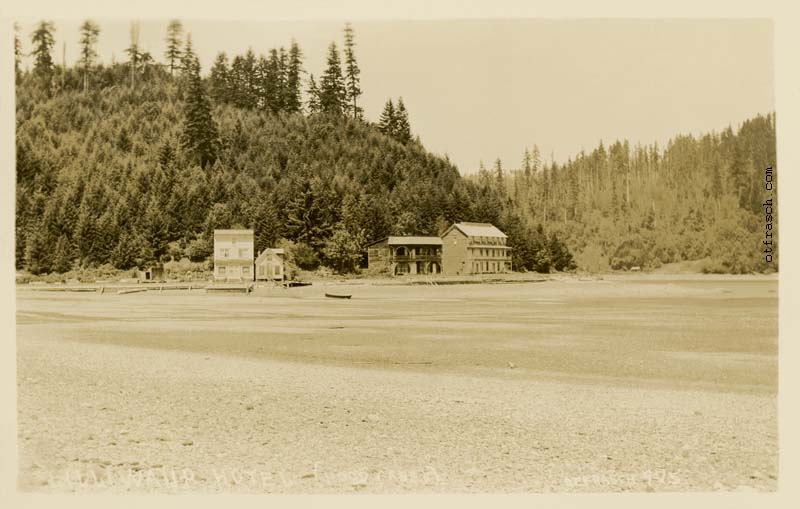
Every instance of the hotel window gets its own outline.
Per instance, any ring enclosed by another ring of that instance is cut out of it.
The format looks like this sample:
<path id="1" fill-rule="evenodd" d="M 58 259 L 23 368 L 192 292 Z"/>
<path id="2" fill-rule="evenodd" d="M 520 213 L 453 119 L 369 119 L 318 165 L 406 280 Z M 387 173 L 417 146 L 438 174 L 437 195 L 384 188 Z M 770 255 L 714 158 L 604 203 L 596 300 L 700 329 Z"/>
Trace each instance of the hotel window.
<path id="1" fill-rule="evenodd" d="M 248 249 L 246 248 L 241 248 L 243 249 L 239 249 L 238 254 L 239 252 L 239 258 L 246 258 L 248 255 Z"/>
<path id="2" fill-rule="evenodd" d="M 220 276 L 225 275 L 226 273 L 226 268 L 227 267 L 222 266 L 218 267 L 218 272 Z"/>
<path id="3" fill-rule="evenodd" d="M 249 275 L 250 273 L 250 267 L 246 266 L 245 266 L 243 267 L 242 268 L 242 274 Z"/>
<path id="4" fill-rule="evenodd" d="M 229 256 L 229 249 L 225 248 L 224 248 L 220 250 L 220 256 L 223 258 L 228 258 Z"/>

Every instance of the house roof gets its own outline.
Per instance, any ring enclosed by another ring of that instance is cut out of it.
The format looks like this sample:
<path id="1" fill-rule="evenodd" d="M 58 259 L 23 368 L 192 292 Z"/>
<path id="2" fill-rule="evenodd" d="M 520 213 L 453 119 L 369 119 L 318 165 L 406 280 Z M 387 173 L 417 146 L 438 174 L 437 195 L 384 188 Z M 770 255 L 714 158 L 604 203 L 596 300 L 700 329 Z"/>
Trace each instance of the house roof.
<path id="1" fill-rule="evenodd" d="M 505 238 L 507 237 L 503 232 L 493 225 L 489 223 L 460 222 L 462 223 L 455 223 L 442 234 L 443 237 L 449 233 L 454 227 L 460 231 L 465 235 L 469 237 L 500 237 Z"/>
<path id="2" fill-rule="evenodd" d="M 214 232 L 215 235 L 221 234 L 223 235 L 230 234 L 253 235 L 254 231 L 251 229 L 215 229 Z"/>
<path id="3" fill-rule="evenodd" d="M 440 237 L 426 236 L 390 236 L 388 239 L 388 244 L 391 245 L 442 245 L 442 240 Z"/>
<path id="4" fill-rule="evenodd" d="M 389 236 L 369 244 L 371 246 L 386 241 L 388 245 L 431 245 L 442 246 L 442 240 L 440 237 L 426 236 Z"/>
<path id="5" fill-rule="evenodd" d="M 277 254 L 284 255 L 284 248 L 267 248 L 260 253 L 256 259 L 256 263 L 259 263 L 265 259 L 268 255 L 273 254 Z"/>

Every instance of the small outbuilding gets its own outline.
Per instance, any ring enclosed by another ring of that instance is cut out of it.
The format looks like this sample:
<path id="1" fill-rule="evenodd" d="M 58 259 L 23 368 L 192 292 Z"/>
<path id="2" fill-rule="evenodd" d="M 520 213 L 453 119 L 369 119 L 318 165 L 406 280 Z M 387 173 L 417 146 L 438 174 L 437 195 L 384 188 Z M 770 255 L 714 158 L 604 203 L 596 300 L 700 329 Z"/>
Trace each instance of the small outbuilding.
<path id="1" fill-rule="evenodd" d="M 162 281 L 165 279 L 164 274 L 164 270 L 163 266 L 156 266 L 147 268 L 143 271 L 137 271 L 137 278 L 140 282 L 143 281 L 153 282 L 158 281 Z"/>
<path id="2" fill-rule="evenodd" d="M 276 281 L 274 280 L 283 281 L 285 278 L 285 253 L 283 248 L 267 248 L 259 254 L 255 262 L 256 270 L 256 279 L 261 280 Z"/>

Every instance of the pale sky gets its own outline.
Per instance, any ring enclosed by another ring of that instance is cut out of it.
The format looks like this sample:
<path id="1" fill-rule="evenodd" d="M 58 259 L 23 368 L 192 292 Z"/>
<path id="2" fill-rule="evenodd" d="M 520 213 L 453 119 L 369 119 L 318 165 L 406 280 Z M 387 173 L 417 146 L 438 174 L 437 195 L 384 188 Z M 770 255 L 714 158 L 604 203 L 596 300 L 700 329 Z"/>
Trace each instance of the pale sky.
<path id="1" fill-rule="evenodd" d="M 736 124 L 758 113 L 774 110 L 772 23 L 765 20 L 553 20 L 519 19 L 505 20 L 353 21 L 364 94 L 361 99 L 367 118 L 376 121 L 387 98 L 402 96 L 410 115 L 412 130 L 432 152 L 450 157 L 463 173 L 473 173 L 482 159 L 488 168 L 498 156 L 507 168 L 518 168 L 524 149 L 537 144 L 545 158 L 562 162 L 583 149 L 592 150 L 602 138 L 606 144 L 625 137 L 633 144 L 663 143 L 678 133 L 698 134 Z M 186 31 L 190 31 L 205 74 L 218 51 L 226 51 L 230 57 L 251 47 L 258 54 L 296 39 L 305 54 L 305 69 L 318 77 L 323 71 L 327 45 L 334 39 L 341 48 L 343 21 L 235 22 L 182 19 Z M 129 42 L 129 22 L 97 19 L 101 27 L 99 51 L 102 61 L 126 60 L 123 51 Z M 56 45 L 53 57 L 60 63 L 64 40 L 68 64 L 78 56 L 78 21 L 56 21 Z M 165 21 L 141 21 L 140 45 L 163 62 Z M 21 22 L 22 50 L 29 52 L 33 21 Z"/>

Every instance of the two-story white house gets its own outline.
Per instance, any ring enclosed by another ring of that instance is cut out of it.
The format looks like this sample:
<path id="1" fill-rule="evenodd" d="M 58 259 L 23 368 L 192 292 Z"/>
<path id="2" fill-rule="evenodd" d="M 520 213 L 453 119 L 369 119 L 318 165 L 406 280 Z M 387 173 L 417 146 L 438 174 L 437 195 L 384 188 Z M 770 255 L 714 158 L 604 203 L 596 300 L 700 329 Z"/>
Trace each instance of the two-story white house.
<path id="1" fill-rule="evenodd" d="M 254 231 L 249 229 L 245 230 L 220 229 L 214 231 L 214 279 L 218 281 L 254 281 Z"/>

